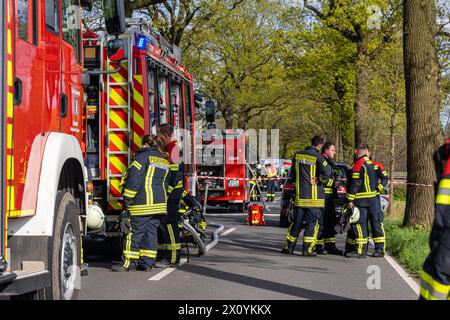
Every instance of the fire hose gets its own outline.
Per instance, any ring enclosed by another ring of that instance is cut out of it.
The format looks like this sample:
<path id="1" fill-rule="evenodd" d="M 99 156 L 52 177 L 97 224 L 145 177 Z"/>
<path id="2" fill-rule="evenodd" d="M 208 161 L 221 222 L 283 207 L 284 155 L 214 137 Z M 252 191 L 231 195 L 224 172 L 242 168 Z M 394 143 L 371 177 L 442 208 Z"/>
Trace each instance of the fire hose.
<path id="1" fill-rule="evenodd" d="M 198 248 L 200 255 L 204 255 L 218 244 L 219 238 L 219 233 L 224 229 L 224 225 L 213 223 L 208 223 L 208 225 L 215 228 L 211 236 L 211 241 L 207 244 L 204 242 L 202 240 L 196 229 L 190 224 L 188 219 L 184 219 L 181 223 L 186 230 L 191 234 L 195 241 L 198 246 Z M 202 217 L 206 212 L 206 208 L 208 192 L 209 183 L 207 183 L 205 190 L 204 202 L 202 210 Z M 185 213 L 186 217 L 193 209 L 191 208 Z"/>

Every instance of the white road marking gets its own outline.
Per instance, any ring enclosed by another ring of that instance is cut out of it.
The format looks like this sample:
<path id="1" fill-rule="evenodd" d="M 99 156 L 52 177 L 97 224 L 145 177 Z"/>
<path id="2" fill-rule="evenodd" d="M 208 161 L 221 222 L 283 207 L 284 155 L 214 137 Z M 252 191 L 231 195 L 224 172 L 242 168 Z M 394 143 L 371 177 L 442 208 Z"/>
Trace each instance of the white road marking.
<path id="1" fill-rule="evenodd" d="M 417 283 L 400 265 L 386 252 L 384 257 L 385 259 L 393 268 L 399 275 L 408 285 L 419 297 L 420 291 L 420 287 Z M 374 245 L 373 239 L 368 240 L 373 247 Z"/>
<path id="2" fill-rule="evenodd" d="M 158 281 L 160 280 L 171 273 L 177 269 L 178 268 L 173 267 L 169 267 L 164 269 L 163 270 L 147 280 L 151 281 Z M 186 263 L 188 259 L 184 258 L 180 260 L 180 266 Z"/>
<path id="3" fill-rule="evenodd" d="M 231 228 L 221 234 L 220 236 L 225 236 L 231 233 L 237 229 L 235 228 Z"/>

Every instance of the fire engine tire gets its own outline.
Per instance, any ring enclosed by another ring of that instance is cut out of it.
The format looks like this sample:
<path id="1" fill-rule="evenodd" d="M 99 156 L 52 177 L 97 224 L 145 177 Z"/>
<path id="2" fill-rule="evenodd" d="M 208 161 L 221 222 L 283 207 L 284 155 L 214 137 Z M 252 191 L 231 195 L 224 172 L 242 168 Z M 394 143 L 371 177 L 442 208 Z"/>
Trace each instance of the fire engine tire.
<path id="1" fill-rule="evenodd" d="M 81 278 L 80 266 L 81 256 L 81 240 L 79 220 L 79 209 L 72 194 L 65 191 L 58 191 L 56 198 L 54 232 L 51 256 L 51 267 L 50 265 L 51 276 L 50 299 L 57 300 L 77 300 L 79 294 Z"/>

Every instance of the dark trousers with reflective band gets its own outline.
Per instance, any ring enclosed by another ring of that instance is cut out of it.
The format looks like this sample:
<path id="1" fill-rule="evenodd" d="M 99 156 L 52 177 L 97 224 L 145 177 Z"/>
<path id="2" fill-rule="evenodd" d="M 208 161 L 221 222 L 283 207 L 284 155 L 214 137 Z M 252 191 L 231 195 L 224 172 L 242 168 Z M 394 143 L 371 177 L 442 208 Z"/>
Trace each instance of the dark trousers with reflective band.
<path id="1" fill-rule="evenodd" d="M 333 195 L 325 195 L 325 208 L 321 209 L 321 217 L 319 222 L 319 226 L 320 225 L 316 243 L 316 248 L 320 249 L 324 247 L 326 249 L 331 249 L 335 248 L 336 240 L 335 235 L 336 233 L 334 228 L 337 222 L 335 210 L 335 205 Z"/>
<path id="2" fill-rule="evenodd" d="M 306 221 L 306 226 L 303 239 L 303 251 L 311 252 L 314 246 L 317 236 L 319 229 L 319 221 L 321 213 L 321 208 L 305 208 L 295 207 L 296 212 L 295 213 L 294 221 L 289 228 L 286 239 L 285 248 L 286 250 L 290 247 L 295 247 L 301 230 L 302 224 L 304 217 Z"/>
<path id="3" fill-rule="evenodd" d="M 122 265 L 126 268 L 135 268 L 139 264 L 145 267 L 152 267 L 155 257 L 156 259 L 158 240 L 157 233 L 161 223 L 161 215 L 149 215 L 147 216 L 131 216 L 130 219 L 131 228 L 124 241 L 124 248 L 122 256 Z"/>
<path id="4" fill-rule="evenodd" d="M 368 243 L 368 218 L 369 207 L 361 207 L 357 206 L 360 212 L 360 217 L 357 223 L 351 225 L 351 229 L 347 233 L 347 238 L 345 252 L 356 252 L 359 254 L 365 255 L 367 253 Z"/>
<path id="5" fill-rule="evenodd" d="M 450 300 L 450 181 L 441 181 L 437 197 L 435 212 L 435 218 L 430 236 L 430 253 L 426 259 L 421 274 L 420 272 L 421 284 L 420 295 L 422 299 L 433 300 Z"/>
<path id="6" fill-rule="evenodd" d="M 267 197 L 275 197 L 275 180 L 268 180 L 268 186 L 267 193 Z"/>
<path id="7" fill-rule="evenodd" d="M 162 227 L 158 235 L 158 249 L 161 250 L 161 257 L 168 259 L 172 263 L 178 263 L 180 259 L 180 252 L 181 248 L 180 239 L 180 232 L 178 224 L 178 206 L 179 200 L 173 199 L 169 199 L 168 204 L 168 216 L 162 219 Z"/>
<path id="8" fill-rule="evenodd" d="M 370 201 L 374 203 L 372 203 L 368 210 L 368 217 L 375 246 L 375 252 L 385 252 L 385 235 L 383 223 L 384 219 L 384 214 L 382 210 L 379 196 Z"/>

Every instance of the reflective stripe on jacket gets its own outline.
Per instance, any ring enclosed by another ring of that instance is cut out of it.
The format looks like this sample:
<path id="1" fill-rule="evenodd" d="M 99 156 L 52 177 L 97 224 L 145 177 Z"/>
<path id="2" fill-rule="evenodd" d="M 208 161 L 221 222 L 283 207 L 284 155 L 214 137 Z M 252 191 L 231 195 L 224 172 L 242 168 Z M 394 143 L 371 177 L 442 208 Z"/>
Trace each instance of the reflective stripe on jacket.
<path id="1" fill-rule="evenodd" d="M 304 150 L 296 153 L 292 161 L 292 167 L 290 177 L 291 181 L 295 184 L 295 206 L 307 208 L 323 208 L 325 205 L 325 197 L 323 183 L 331 177 L 332 173 L 331 168 L 319 152 L 315 147 L 310 146 Z M 313 183 L 313 178 L 317 178 L 317 184 Z"/>
<path id="2" fill-rule="evenodd" d="M 124 199 L 131 215 L 137 216 L 167 214 L 168 178 L 170 171 L 170 164 L 165 155 L 160 152 L 157 148 L 150 147 L 137 150 L 126 175 L 126 180 L 123 191 Z"/>

